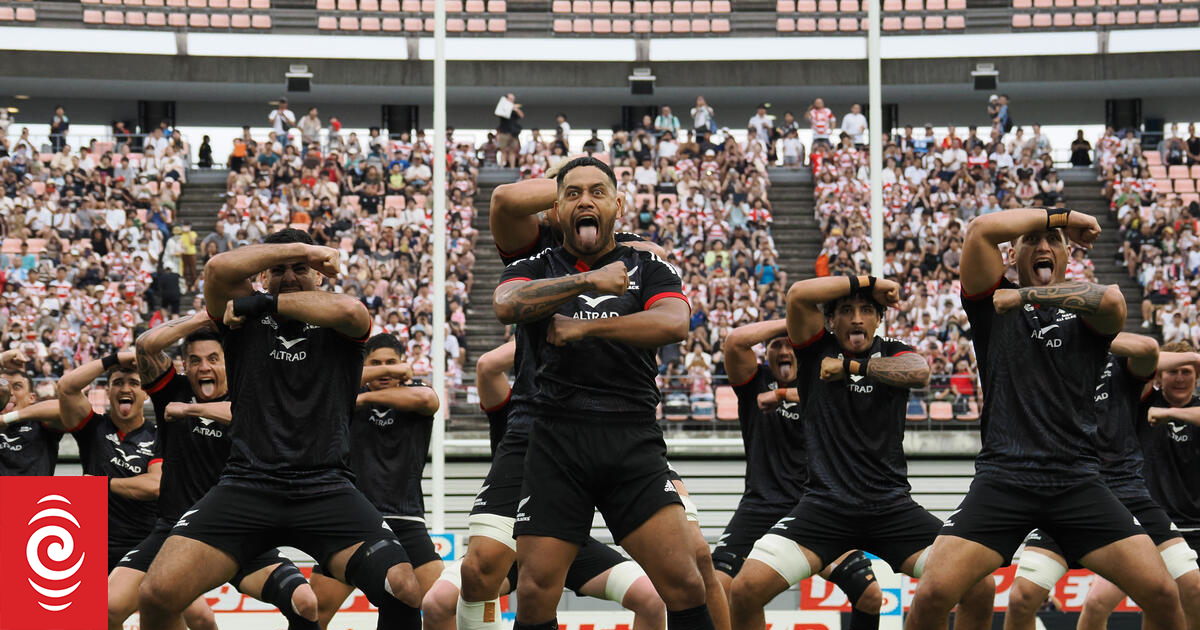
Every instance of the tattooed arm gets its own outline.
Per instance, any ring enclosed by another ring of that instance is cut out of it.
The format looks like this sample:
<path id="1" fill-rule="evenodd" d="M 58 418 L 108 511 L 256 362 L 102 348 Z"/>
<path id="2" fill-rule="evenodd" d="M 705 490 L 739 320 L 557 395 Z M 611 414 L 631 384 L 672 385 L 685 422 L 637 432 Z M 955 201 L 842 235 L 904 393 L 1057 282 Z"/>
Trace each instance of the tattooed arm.
<path id="1" fill-rule="evenodd" d="M 595 270 L 569 276 L 534 280 L 506 282 L 497 287 L 493 297 L 493 306 L 498 319 L 505 324 L 520 324 L 544 319 L 555 313 L 559 306 L 584 293 L 591 292 L 620 295 L 624 293 L 628 283 L 624 262 L 618 261 Z"/>
<path id="2" fill-rule="evenodd" d="M 169 370 L 174 368 L 170 357 L 166 354 L 165 349 L 198 330 L 212 327 L 212 323 L 206 310 L 200 310 L 193 316 L 186 318 L 178 318 L 150 329 L 140 335 L 135 342 L 137 366 L 143 387 L 150 387 Z"/>
<path id="3" fill-rule="evenodd" d="M 868 359 L 865 375 L 893 387 L 912 389 L 926 386 L 930 378 L 930 368 L 925 358 L 914 352 L 905 352 L 895 356 Z M 839 380 L 846 378 L 844 361 L 833 357 L 827 357 L 822 360 L 820 379 L 827 381 Z M 851 374 L 863 374 L 861 362 L 852 359 L 849 364 Z"/>
<path id="4" fill-rule="evenodd" d="M 993 298 L 997 312 L 1004 313 L 1017 308 L 1024 304 L 1034 304 L 1057 307 L 1079 314 L 1093 329 L 1102 334 L 1114 334 L 1123 329 L 1126 315 L 1126 300 L 1117 285 L 1103 285 L 1085 282 L 1064 282 L 1044 286 L 997 290 Z"/>

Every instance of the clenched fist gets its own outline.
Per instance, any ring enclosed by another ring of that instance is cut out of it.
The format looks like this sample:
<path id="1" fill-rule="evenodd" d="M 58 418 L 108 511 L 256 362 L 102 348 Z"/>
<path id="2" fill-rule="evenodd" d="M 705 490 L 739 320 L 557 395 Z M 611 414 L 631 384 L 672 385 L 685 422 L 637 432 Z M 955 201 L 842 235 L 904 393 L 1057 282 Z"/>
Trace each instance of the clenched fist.
<path id="1" fill-rule="evenodd" d="M 547 341 L 556 346 L 562 346 L 568 343 L 581 340 L 586 337 L 587 321 L 571 318 L 557 313 L 551 320 L 547 330 Z"/>
<path id="2" fill-rule="evenodd" d="M 1002 314 L 1012 311 L 1018 308 L 1022 305 L 1022 299 L 1018 290 L 1014 289 L 998 289 L 994 292 L 993 299 L 994 307 L 996 312 Z"/>
<path id="3" fill-rule="evenodd" d="M 588 280 L 593 284 L 595 292 L 606 294 L 623 295 L 628 286 L 629 282 L 625 264 L 621 260 L 609 264 L 599 269 L 588 272 Z"/>
<path id="4" fill-rule="evenodd" d="M 820 377 L 822 381 L 835 381 L 844 379 L 845 377 L 843 366 L 843 361 L 834 357 L 825 357 L 821 362 Z"/>

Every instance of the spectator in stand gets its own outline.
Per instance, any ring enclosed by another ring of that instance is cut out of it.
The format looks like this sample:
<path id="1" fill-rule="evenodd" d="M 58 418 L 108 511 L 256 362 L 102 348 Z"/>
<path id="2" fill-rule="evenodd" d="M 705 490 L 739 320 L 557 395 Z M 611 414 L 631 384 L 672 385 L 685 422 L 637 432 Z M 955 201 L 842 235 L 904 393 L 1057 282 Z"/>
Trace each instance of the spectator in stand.
<path id="1" fill-rule="evenodd" d="M 1196 127 L 1194 123 L 1189 123 L 1188 128 L 1188 137 L 1186 141 L 1187 153 L 1187 161 L 1189 165 L 1200 164 L 1200 138 L 1196 133 Z"/>
<path id="2" fill-rule="evenodd" d="M 1183 165 L 1186 163 L 1187 151 L 1187 145 L 1179 134 L 1178 124 L 1172 123 L 1167 134 L 1164 137 L 1157 148 L 1164 163 L 1168 165 Z"/>
<path id="3" fill-rule="evenodd" d="M 583 151 L 589 155 L 597 153 L 602 153 L 606 150 L 603 141 L 599 138 L 598 129 L 592 129 L 590 138 L 584 142 Z"/>
<path id="4" fill-rule="evenodd" d="M 1084 138 L 1084 131 L 1080 129 L 1071 145 L 1071 152 L 1070 163 L 1075 167 L 1087 167 L 1092 165 L 1091 148 L 1091 144 Z"/>
<path id="5" fill-rule="evenodd" d="M 767 105 L 759 105 L 756 109 L 755 115 L 749 119 L 748 126 L 750 131 L 756 134 L 759 140 L 764 144 L 768 144 L 772 142 L 773 123 L 773 117 L 767 115 Z"/>
<path id="6" fill-rule="evenodd" d="M 865 149 L 868 142 L 866 135 L 867 127 L 867 119 L 861 112 L 861 105 L 856 103 L 851 106 L 850 112 L 843 117 L 841 126 L 843 131 L 849 135 L 852 141 L 859 150 Z"/>
<path id="7" fill-rule="evenodd" d="M 201 168 L 210 168 L 214 165 L 212 149 L 210 142 L 210 137 L 204 134 L 201 145 L 198 151 L 198 166 Z"/>
<path id="8" fill-rule="evenodd" d="M 1033 134 L 1030 140 L 1030 144 L 1033 149 L 1033 157 L 1038 158 L 1048 155 L 1052 155 L 1052 146 L 1048 136 L 1043 133 L 1040 124 L 1034 124 L 1032 127 Z"/>
<path id="9" fill-rule="evenodd" d="M 561 138 L 565 145 L 566 150 L 569 152 L 569 136 L 571 129 L 571 127 L 564 113 L 558 113 L 556 116 L 556 138 Z"/>
<path id="10" fill-rule="evenodd" d="M 831 147 L 830 135 L 837 122 L 832 110 L 826 107 L 822 98 L 816 98 L 813 103 L 807 108 L 805 116 L 811 125 L 813 136 L 813 149 L 820 143 Z"/>
<path id="11" fill-rule="evenodd" d="M 307 147 L 320 141 L 320 132 L 322 128 L 322 124 L 318 115 L 318 109 L 315 107 L 311 107 L 308 112 L 297 124 L 300 131 L 302 146 Z"/>
<path id="12" fill-rule="evenodd" d="M 494 112 L 498 119 L 497 130 L 497 141 L 500 150 L 499 157 L 500 165 L 509 168 L 517 168 L 520 148 L 519 138 L 521 127 L 519 122 L 524 116 L 522 105 L 517 103 L 513 93 L 509 93 L 501 97 Z"/>
<path id="13" fill-rule="evenodd" d="M 296 126 L 296 117 L 293 111 L 288 108 L 288 101 L 285 97 L 281 97 L 278 101 L 277 108 L 271 111 L 267 117 L 276 135 L 281 141 L 286 138 L 288 131 Z"/>
<path id="14" fill-rule="evenodd" d="M 67 142 L 66 137 L 69 131 L 70 122 L 62 106 L 57 106 L 49 124 L 50 130 L 49 138 L 52 149 L 56 152 L 61 151 L 63 147 Z"/>
<path id="15" fill-rule="evenodd" d="M 697 133 L 704 132 L 709 134 L 717 130 L 713 108 L 707 104 L 704 96 L 698 96 L 695 105 L 691 108 L 690 113 L 693 120 L 693 130 Z"/>

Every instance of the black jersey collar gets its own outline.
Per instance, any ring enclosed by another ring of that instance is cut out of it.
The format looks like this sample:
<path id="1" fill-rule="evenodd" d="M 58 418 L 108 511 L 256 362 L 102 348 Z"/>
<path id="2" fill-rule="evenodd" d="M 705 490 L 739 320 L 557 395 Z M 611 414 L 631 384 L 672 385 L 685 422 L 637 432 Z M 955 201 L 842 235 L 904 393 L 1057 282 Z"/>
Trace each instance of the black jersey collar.
<path id="1" fill-rule="evenodd" d="M 591 265 L 577 257 L 561 246 L 557 250 L 557 254 L 559 258 L 580 272 L 586 272 L 596 268 L 600 268 L 607 264 L 618 260 L 622 255 L 623 246 L 618 244 L 615 248 L 603 256 Z"/>

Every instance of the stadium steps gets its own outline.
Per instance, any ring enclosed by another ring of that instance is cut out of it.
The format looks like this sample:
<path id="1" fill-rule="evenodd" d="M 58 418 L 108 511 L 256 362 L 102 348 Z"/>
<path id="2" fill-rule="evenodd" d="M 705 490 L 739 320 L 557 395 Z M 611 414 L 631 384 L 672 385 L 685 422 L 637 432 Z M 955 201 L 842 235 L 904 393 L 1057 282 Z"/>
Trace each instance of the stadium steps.
<path id="1" fill-rule="evenodd" d="M 774 221 L 771 230 L 779 256 L 780 269 L 787 272 L 788 283 L 815 276 L 815 260 L 821 251 L 823 241 L 819 226 L 814 217 L 814 191 L 811 172 L 806 169 L 795 170 L 771 167 L 768 174 L 772 184 L 768 195 L 772 202 Z"/>
<path id="2" fill-rule="evenodd" d="M 189 222 L 201 240 L 214 231 L 219 211 L 225 199 L 227 170 L 189 170 L 187 183 L 182 186 L 181 195 L 178 201 L 176 223 Z"/>
<path id="3" fill-rule="evenodd" d="M 1136 280 L 1129 277 L 1121 256 L 1122 243 L 1115 218 L 1110 214 L 1108 201 L 1101 196 L 1101 184 L 1097 179 L 1097 172 L 1092 168 L 1064 168 L 1059 171 L 1065 184 L 1064 193 L 1067 207 L 1075 211 L 1085 212 L 1095 217 L 1103 231 L 1088 254 L 1095 267 L 1096 282 L 1107 284 L 1118 284 L 1127 300 L 1126 331 L 1147 334 L 1152 331 L 1142 329 L 1141 304 L 1142 290 Z"/>

